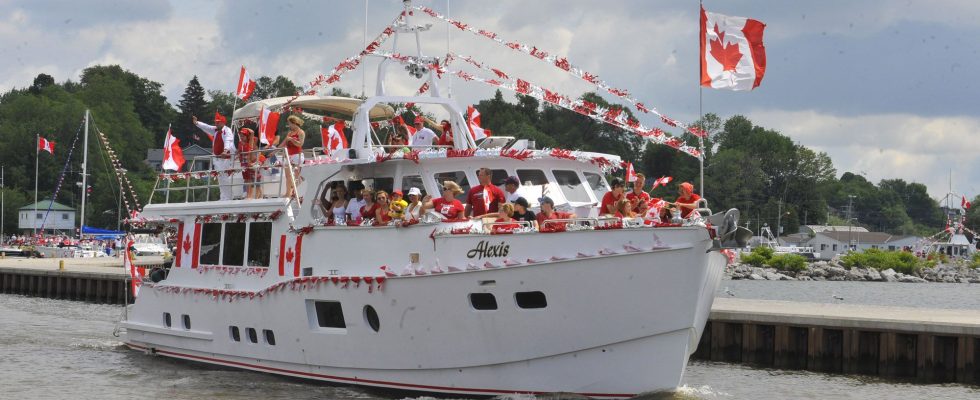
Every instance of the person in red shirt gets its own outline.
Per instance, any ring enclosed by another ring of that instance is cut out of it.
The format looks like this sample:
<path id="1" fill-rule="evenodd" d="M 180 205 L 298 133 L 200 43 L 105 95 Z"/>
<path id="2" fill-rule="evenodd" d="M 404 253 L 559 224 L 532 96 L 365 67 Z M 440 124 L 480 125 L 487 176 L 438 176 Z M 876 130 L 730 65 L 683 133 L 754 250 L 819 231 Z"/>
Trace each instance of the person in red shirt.
<path id="1" fill-rule="evenodd" d="M 611 183 L 611 190 L 604 195 L 601 204 L 600 215 L 604 215 L 606 214 L 613 215 L 617 212 L 615 204 L 619 199 L 625 199 L 624 190 L 625 192 L 625 186 L 623 180 L 618 178 L 614 178 Z"/>
<path id="2" fill-rule="evenodd" d="M 540 212 L 536 214 L 536 219 L 540 230 L 545 231 L 549 231 L 564 230 L 566 226 L 564 222 L 544 222 L 550 220 L 567 219 L 572 217 L 570 214 L 556 211 L 554 208 L 554 201 L 549 197 L 546 196 L 539 199 L 540 207 Z"/>
<path id="3" fill-rule="evenodd" d="M 650 195 L 643 190 L 645 182 L 645 175 L 641 173 L 636 173 L 636 179 L 633 183 L 632 190 L 626 193 L 626 198 L 630 203 L 633 212 L 642 215 L 647 207 L 644 205 L 650 201 Z"/>
<path id="4" fill-rule="evenodd" d="M 467 217 L 475 216 L 474 217 L 497 212 L 499 205 L 506 202 L 506 198 L 504 192 L 498 187 L 491 183 L 492 173 L 489 168 L 484 167 L 477 170 L 477 177 L 480 184 L 472 188 L 467 195 L 467 203 L 465 211 Z"/>
<path id="5" fill-rule="evenodd" d="M 430 210 L 434 210 L 440 214 L 448 221 L 455 221 L 464 219 L 464 213 L 465 209 L 461 202 L 454 197 L 464 192 L 454 181 L 444 181 L 442 188 L 442 196 L 433 200 L 428 202 L 424 202 L 421 214 L 423 215 Z"/>
<path id="6" fill-rule="evenodd" d="M 365 205 L 360 208 L 360 214 L 362 219 L 371 219 L 375 218 L 377 213 L 378 205 L 375 201 L 375 195 L 371 189 L 366 188 L 361 191 L 361 195 L 365 204 Z"/>
<path id="7" fill-rule="evenodd" d="M 686 218 L 695 209 L 697 208 L 697 204 L 701 197 L 697 194 L 694 193 L 694 186 L 688 182 L 684 182 L 679 185 L 679 196 L 674 203 L 668 203 L 681 209 L 681 217 Z"/>
<path id="8" fill-rule="evenodd" d="M 515 221 L 512 217 L 514 213 L 514 205 L 511 203 L 504 203 L 499 206 L 498 217 L 494 222 L 491 229 L 491 234 L 506 234 L 513 233 L 513 230 L 519 228 L 520 224 Z"/>
<path id="9" fill-rule="evenodd" d="M 630 202 L 624 198 L 616 201 L 615 206 L 616 212 L 614 213 L 614 217 L 619 218 L 631 218 L 636 217 L 632 210 Z"/>
<path id="10" fill-rule="evenodd" d="M 443 132 L 442 136 L 439 139 L 439 144 L 445 146 L 450 146 L 450 147 L 454 146 L 452 128 L 450 122 L 447 120 L 442 120 L 441 125 Z"/>
<path id="11" fill-rule="evenodd" d="M 379 190 L 375 195 L 375 201 L 374 205 L 375 211 L 374 215 L 375 219 L 374 225 L 385 225 L 393 219 L 389 214 L 390 204 L 388 200 L 388 193 L 383 190 Z"/>

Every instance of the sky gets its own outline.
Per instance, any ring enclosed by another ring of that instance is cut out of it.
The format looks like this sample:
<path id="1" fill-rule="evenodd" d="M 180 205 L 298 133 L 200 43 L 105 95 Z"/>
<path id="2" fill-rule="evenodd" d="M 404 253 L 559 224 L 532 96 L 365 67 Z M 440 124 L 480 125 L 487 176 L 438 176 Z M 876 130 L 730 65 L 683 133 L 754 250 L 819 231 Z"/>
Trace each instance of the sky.
<path id="1" fill-rule="evenodd" d="M 628 89 L 638 99 L 681 121 L 696 121 L 701 110 L 724 118 L 742 114 L 758 125 L 779 131 L 800 144 L 830 154 L 838 171 L 861 174 L 871 181 L 898 178 L 926 184 L 934 198 L 946 195 L 951 177 L 954 191 L 972 197 L 980 193 L 980 84 L 974 80 L 980 70 L 980 2 L 969 0 L 883 0 L 806 2 L 727 0 L 704 1 L 707 11 L 756 19 L 766 24 L 764 40 L 769 64 L 762 85 L 749 93 L 699 88 L 698 5 L 696 1 L 452 0 L 417 0 L 414 4 L 427 6 L 471 25 L 561 55 L 615 87 Z M 0 92 L 29 86 L 38 73 L 51 74 L 57 81 L 78 80 L 83 68 L 111 63 L 163 84 L 166 97 L 175 105 L 191 77 L 198 76 L 205 89 L 233 91 L 241 64 L 254 76 L 286 76 L 301 85 L 363 49 L 365 34 L 372 39 L 397 15 L 402 3 L 398 0 L 270 1 L 142 0 L 55 1 L 51 0 L 0 0 Z M 595 88 L 546 64 L 420 15 L 413 22 L 433 25 L 423 36 L 423 54 L 440 55 L 448 50 L 468 55 L 574 98 Z M 377 61 L 368 60 L 356 71 L 346 74 L 337 86 L 355 94 L 374 92 Z M 463 105 L 493 96 L 494 89 L 473 82 L 444 81 L 441 87 Z M 389 94 L 412 94 L 420 82 L 391 67 L 386 82 Z M 415 51 L 412 41 L 403 40 L 398 51 Z M 663 126 L 645 114 L 640 120 L 649 126 Z"/>

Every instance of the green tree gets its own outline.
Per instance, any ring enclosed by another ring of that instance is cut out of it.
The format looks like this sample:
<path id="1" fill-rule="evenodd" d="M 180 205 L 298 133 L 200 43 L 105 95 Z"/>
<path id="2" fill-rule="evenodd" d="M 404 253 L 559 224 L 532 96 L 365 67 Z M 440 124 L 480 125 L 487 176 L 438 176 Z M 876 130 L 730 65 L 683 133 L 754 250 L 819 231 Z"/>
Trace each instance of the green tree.
<path id="1" fill-rule="evenodd" d="M 203 121 L 212 122 L 213 111 L 209 113 L 208 104 L 205 98 L 205 90 L 200 84 L 195 75 L 189 82 L 178 104 L 179 112 L 177 116 L 177 120 L 173 122 L 173 133 L 181 142 L 185 146 L 194 143 L 201 145 L 205 147 L 210 147 L 210 141 L 192 122 L 192 116 L 196 116 Z"/>

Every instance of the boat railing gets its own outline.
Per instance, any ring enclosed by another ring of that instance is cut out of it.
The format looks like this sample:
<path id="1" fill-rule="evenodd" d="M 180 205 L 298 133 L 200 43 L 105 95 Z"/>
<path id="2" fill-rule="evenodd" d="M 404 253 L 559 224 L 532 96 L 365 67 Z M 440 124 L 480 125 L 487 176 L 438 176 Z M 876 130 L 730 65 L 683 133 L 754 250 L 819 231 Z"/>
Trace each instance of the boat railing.
<path id="1" fill-rule="evenodd" d="M 535 230 L 533 224 L 528 221 L 521 221 L 514 220 L 506 222 L 488 222 L 482 223 L 483 233 L 488 234 L 515 233 L 519 233 L 534 232 Z"/>
<path id="2" fill-rule="evenodd" d="M 298 191 L 295 184 L 294 167 L 284 149 L 277 148 L 237 153 L 231 157 L 234 162 L 232 168 L 221 170 L 213 169 L 213 163 L 218 157 L 212 156 L 196 156 L 188 160 L 187 172 L 165 172 L 158 175 L 149 203 L 175 203 L 204 202 L 217 200 L 221 187 L 230 187 L 234 199 L 244 199 L 249 192 L 253 193 L 253 198 L 281 198 L 291 192 L 290 199 L 299 203 Z M 219 177 L 222 173 L 231 178 L 224 182 Z M 253 178 L 246 181 L 242 176 L 251 174 Z M 266 157 L 264 161 L 258 162 L 262 157 Z M 157 196 L 162 197 L 163 201 L 159 201 Z M 288 174 L 292 179 L 284 178 Z M 291 184 L 293 190 L 288 190 Z M 251 160 L 243 163 L 242 160 Z"/>

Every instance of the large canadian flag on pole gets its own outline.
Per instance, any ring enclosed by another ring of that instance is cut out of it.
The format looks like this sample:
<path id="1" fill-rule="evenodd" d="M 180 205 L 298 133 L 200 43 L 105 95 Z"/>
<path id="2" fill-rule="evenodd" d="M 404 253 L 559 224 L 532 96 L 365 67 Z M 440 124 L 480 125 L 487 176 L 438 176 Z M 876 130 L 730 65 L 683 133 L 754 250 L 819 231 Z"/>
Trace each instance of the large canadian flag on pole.
<path id="1" fill-rule="evenodd" d="M 766 66 L 765 49 L 763 43 L 763 32 L 766 25 L 757 20 L 707 12 L 701 7 L 700 28 L 701 73 L 701 86 L 719 89 L 750 90 L 760 85 L 764 75 Z"/>
<path id="2" fill-rule="evenodd" d="M 185 161 L 182 151 L 179 145 L 179 140 L 172 135 L 172 130 L 168 130 L 163 149 L 164 153 L 163 157 L 162 168 L 164 170 L 180 171 Z"/>
<path id="3" fill-rule="evenodd" d="M 280 117 L 280 113 L 272 111 L 266 108 L 262 108 L 258 125 L 259 141 L 265 145 L 270 145 L 274 140 L 278 123 Z"/>
<path id="4" fill-rule="evenodd" d="M 255 88 L 256 84 L 255 80 L 251 80 L 244 66 L 242 66 L 236 94 L 238 98 L 244 101 L 251 95 Z"/>
<path id="5" fill-rule="evenodd" d="M 39 137 L 38 144 L 38 150 L 44 151 L 48 152 L 53 155 L 55 142 L 46 139 L 42 137 Z"/>

